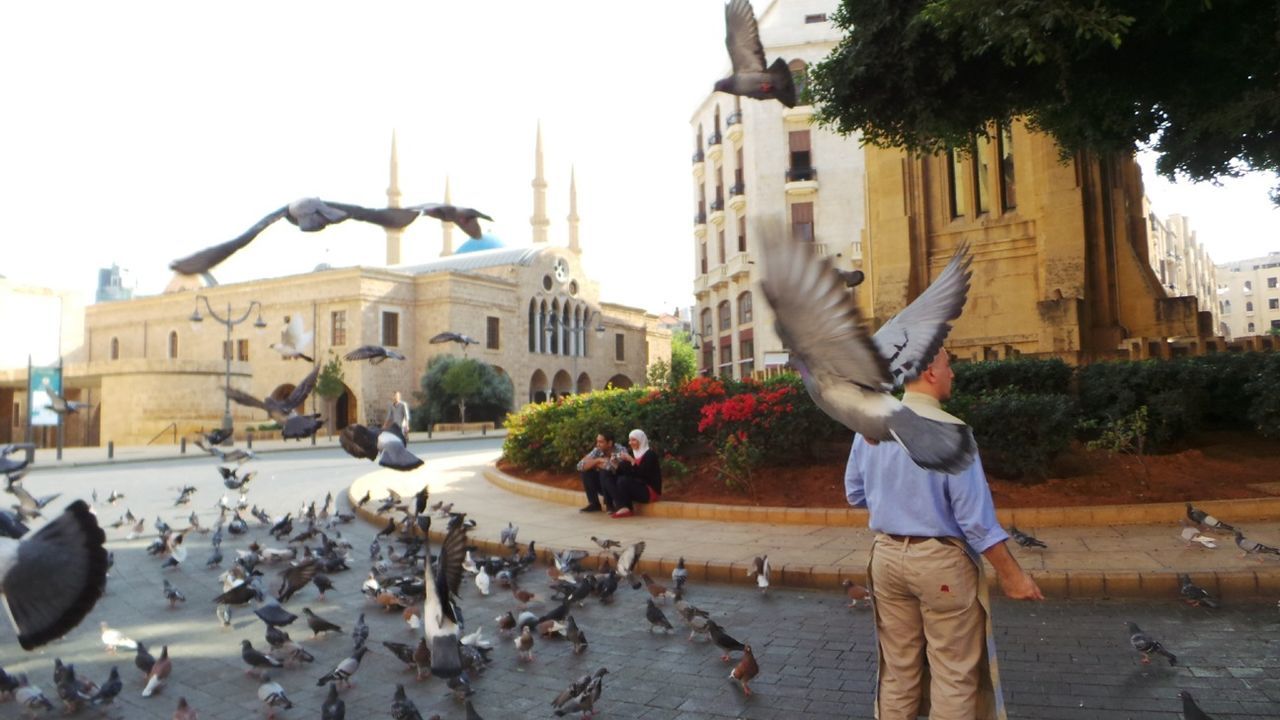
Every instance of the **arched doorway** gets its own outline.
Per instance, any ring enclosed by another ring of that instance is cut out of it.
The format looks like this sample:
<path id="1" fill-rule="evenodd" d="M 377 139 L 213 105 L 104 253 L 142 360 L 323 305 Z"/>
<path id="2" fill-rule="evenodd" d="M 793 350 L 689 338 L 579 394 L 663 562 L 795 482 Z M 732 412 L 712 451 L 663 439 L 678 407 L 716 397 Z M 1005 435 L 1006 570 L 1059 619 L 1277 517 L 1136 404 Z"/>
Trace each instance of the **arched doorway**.
<path id="1" fill-rule="evenodd" d="M 548 380 L 544 372 L 539 369 L 534 372 L 531 378 L 530 382 L 529 401 L 535 403 L 545 402 L 548 398 L 549 386 Z"/>
<path id="2" fill-rule="evenodd" d="M 348 425 L 358 421 L 358 405 L 356 397 L 349 387 L 343 384 L 343 393 L 333 400 L 321 399 L 326 408 L 326 420 L 332 432 L 340 431 Z M 333 404 L 329 410 L 329 403 Z"/>
<path id="3" fill-rule="evenodd" d="M 585 371 L 578 376 L 576 385 L 578 394 L 588 393 L 592 391 L 592 386 L 590 377 Z"/>
<path id="4" fill-rule="evenodd" d="M 629 377 L 623 374 L 617 374 L 610 378 L 607 385 L 614 388 L 619 388 L 624 389 L 632 387 L 633 383 Z"/>
<path id="5" fill-rule="evenodd" d="M 571 377 L 565 370 L 560 370 L 555 374 L 552 384 L 552 393 L 553 397 L 562 397 L 572 394 L 574 390 L 573 382 Z"/>

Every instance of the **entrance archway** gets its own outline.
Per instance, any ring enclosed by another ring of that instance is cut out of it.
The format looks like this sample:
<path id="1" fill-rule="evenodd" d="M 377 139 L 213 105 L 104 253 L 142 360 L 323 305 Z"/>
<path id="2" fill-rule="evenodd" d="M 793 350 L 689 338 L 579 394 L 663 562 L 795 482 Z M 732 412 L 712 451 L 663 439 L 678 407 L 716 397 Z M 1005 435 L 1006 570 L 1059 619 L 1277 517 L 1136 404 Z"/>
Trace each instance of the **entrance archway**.
<path id="1" fill-rule="evenodd" d="M 577 389 L 577 393 L 580 394 L 588 393 L 592 391 L 592 386 L 590 377 L 585 371 L 579 375 L 576 383 Z"/>
<path id="2" fill-rule="evenodd" d="M 614 388 L 619 388 L 624 389 L 632 387 L 633 383 L 629 377 L 623 374 L 617 374 L 610 378 L 608 385 Z"/>
<path id="3" fill-rule="evenodd" d="M 573 393 L 574 389 L 572 378 L 565 370 L 559 370 L 553 378 L 552 389 L 553 397 L 561 397 L 569 395 Z"/>
<path id="4" fill-rule="evenodd" d="M 530 381 L 529 402 L 538 403 L 544 402 L 548 399 L 549 385 L 546 374 L 540 369 L 534 372 Z"/>

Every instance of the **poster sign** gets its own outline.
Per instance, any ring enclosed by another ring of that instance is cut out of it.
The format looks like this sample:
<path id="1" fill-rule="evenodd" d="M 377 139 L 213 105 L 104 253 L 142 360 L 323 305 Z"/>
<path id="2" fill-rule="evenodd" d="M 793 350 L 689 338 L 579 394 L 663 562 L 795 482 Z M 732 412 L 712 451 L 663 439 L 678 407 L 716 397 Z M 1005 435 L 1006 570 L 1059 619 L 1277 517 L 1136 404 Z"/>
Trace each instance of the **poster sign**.
<path id="1" fill-rule="evenodd" d="M 51 408 L 51 399 L 45 389 L 50 388 L 56 393 L 61 394 L 61 367 L 32 367 L 30 370 L 28 391 L 30 420 L 31 426 L 58 426 L 58 416 Z"/>

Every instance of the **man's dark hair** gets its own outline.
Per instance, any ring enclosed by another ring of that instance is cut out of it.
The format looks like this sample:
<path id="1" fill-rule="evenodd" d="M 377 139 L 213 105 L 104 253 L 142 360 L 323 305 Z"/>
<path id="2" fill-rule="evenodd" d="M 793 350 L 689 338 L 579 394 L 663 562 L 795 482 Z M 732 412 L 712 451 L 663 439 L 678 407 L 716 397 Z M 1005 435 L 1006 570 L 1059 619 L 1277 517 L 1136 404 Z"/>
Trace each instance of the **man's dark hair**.
<path id="1" fill-rule="evenodd" d="M 611 445 L 615 443 L 615 436 L 613 432 L 609 430 L 601 430 L 598 434 L 605 439 L 607 443 Z"/>

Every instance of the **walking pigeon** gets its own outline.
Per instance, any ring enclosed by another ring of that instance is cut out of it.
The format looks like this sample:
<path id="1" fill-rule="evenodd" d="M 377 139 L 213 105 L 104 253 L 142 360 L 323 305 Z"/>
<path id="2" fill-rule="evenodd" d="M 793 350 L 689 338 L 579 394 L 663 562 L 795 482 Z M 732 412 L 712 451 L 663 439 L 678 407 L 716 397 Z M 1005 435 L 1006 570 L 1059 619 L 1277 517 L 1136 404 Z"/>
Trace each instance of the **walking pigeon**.
<path id="1" fill-rule="evenodd" d="M 1219 520 L 1215 517 L 1202 510 L 1195 508 L 1189 501 L 1186 505 L 1186 514 L 1188 518 L 1199 525 L 1204 527 L 1227 532 L 1232 532 L 1237 531 L 1235 527 Z"/>
<path id="2" fill-rule="evenodd" d="M 1150 664 L 1150 654 L 1160 654 L 1167 658 L 1171 666 L 1176 665 L 1176 656 L 1164 648 L 1158 640 L 1141 630 L 1137 624 L 1131 621 L 1126 623 L 1130 634 L 1130 642 L 1133 648 L 1141 653 L 1143 664 Z"/>
<path id="3" fill-rule="evenodd" d="M 1047 544 L 1031 535 L 1021 532 L 1014 526 L 1010 526 L 1009 531 L 1010 535 L 1018 545 L 1025 547 L 1048 548 Z"/>
<path id="4" fill-rule="evenodd" d="M 748 696 L 752 694 L 748 684 L 759 673 L 759 668 L 753 654 L 751 646 L 748 643 L 743 650 L 743 656 L 737 665 L 731 670 L 729 678 L 739 683 L 742 687 L 744 694 Z"/>
<path id="5" fill-rule="evenodd" d="M 773 238 L 763 243 L 765 275 L 761 283 L 766 297 L 775 312 L 777 329 L 812 399 L 827 415 L 872 441 L 897 441 L 919 467 L 948 474 L 960 473 L 972 463 L 977 450 L 971 429 L 947 416 L 932 418 L 916 412 L 889 393 L 896 385 L 916 379 L 939 353 L 953 321 L 963 310 L 969 286 L 971 261 L 966 246 L 962 244 L 934 283 L 872 336 L 866 326 L 854 300 L 836 274 L 831 259 L 812 253 L 800 240 Z"/>
<path id="6" fill-rule="evenodd" d="M 713 90 L 761 100 L 776 99 L 788 108 L 795 106 L 797 101 L 796 92 L 791 72 L 785 60 L 779 56 L 766 70 L 766 58 L 759 34 L 757 20 L 749 0 L 731 0 L 725 7 L 726 31 L 726 44 L 732 66 L 732 74 L 716 82 Z"/>
<path id="7" fill-rule="evenodd" d="M 1184 720 L 1213 720 L 1213 718 L 1202 710 L 1197 704 L 1190 692 L 1184 690 L 1179 692 L 1178 697 L 1182 700 Z"/>
<path id="8" fill-rule="evenodd" d="M 1179 573 L 1177 577 L 1180 585 L 1180 594 L 1184 601 L 1195 607 L 1203 605 L 1212 608 L 1219 608 L 1218 603 L 1211 597 L 1207 591 L 1192 582 L 1188 574 L 1183 573 Z"/>

